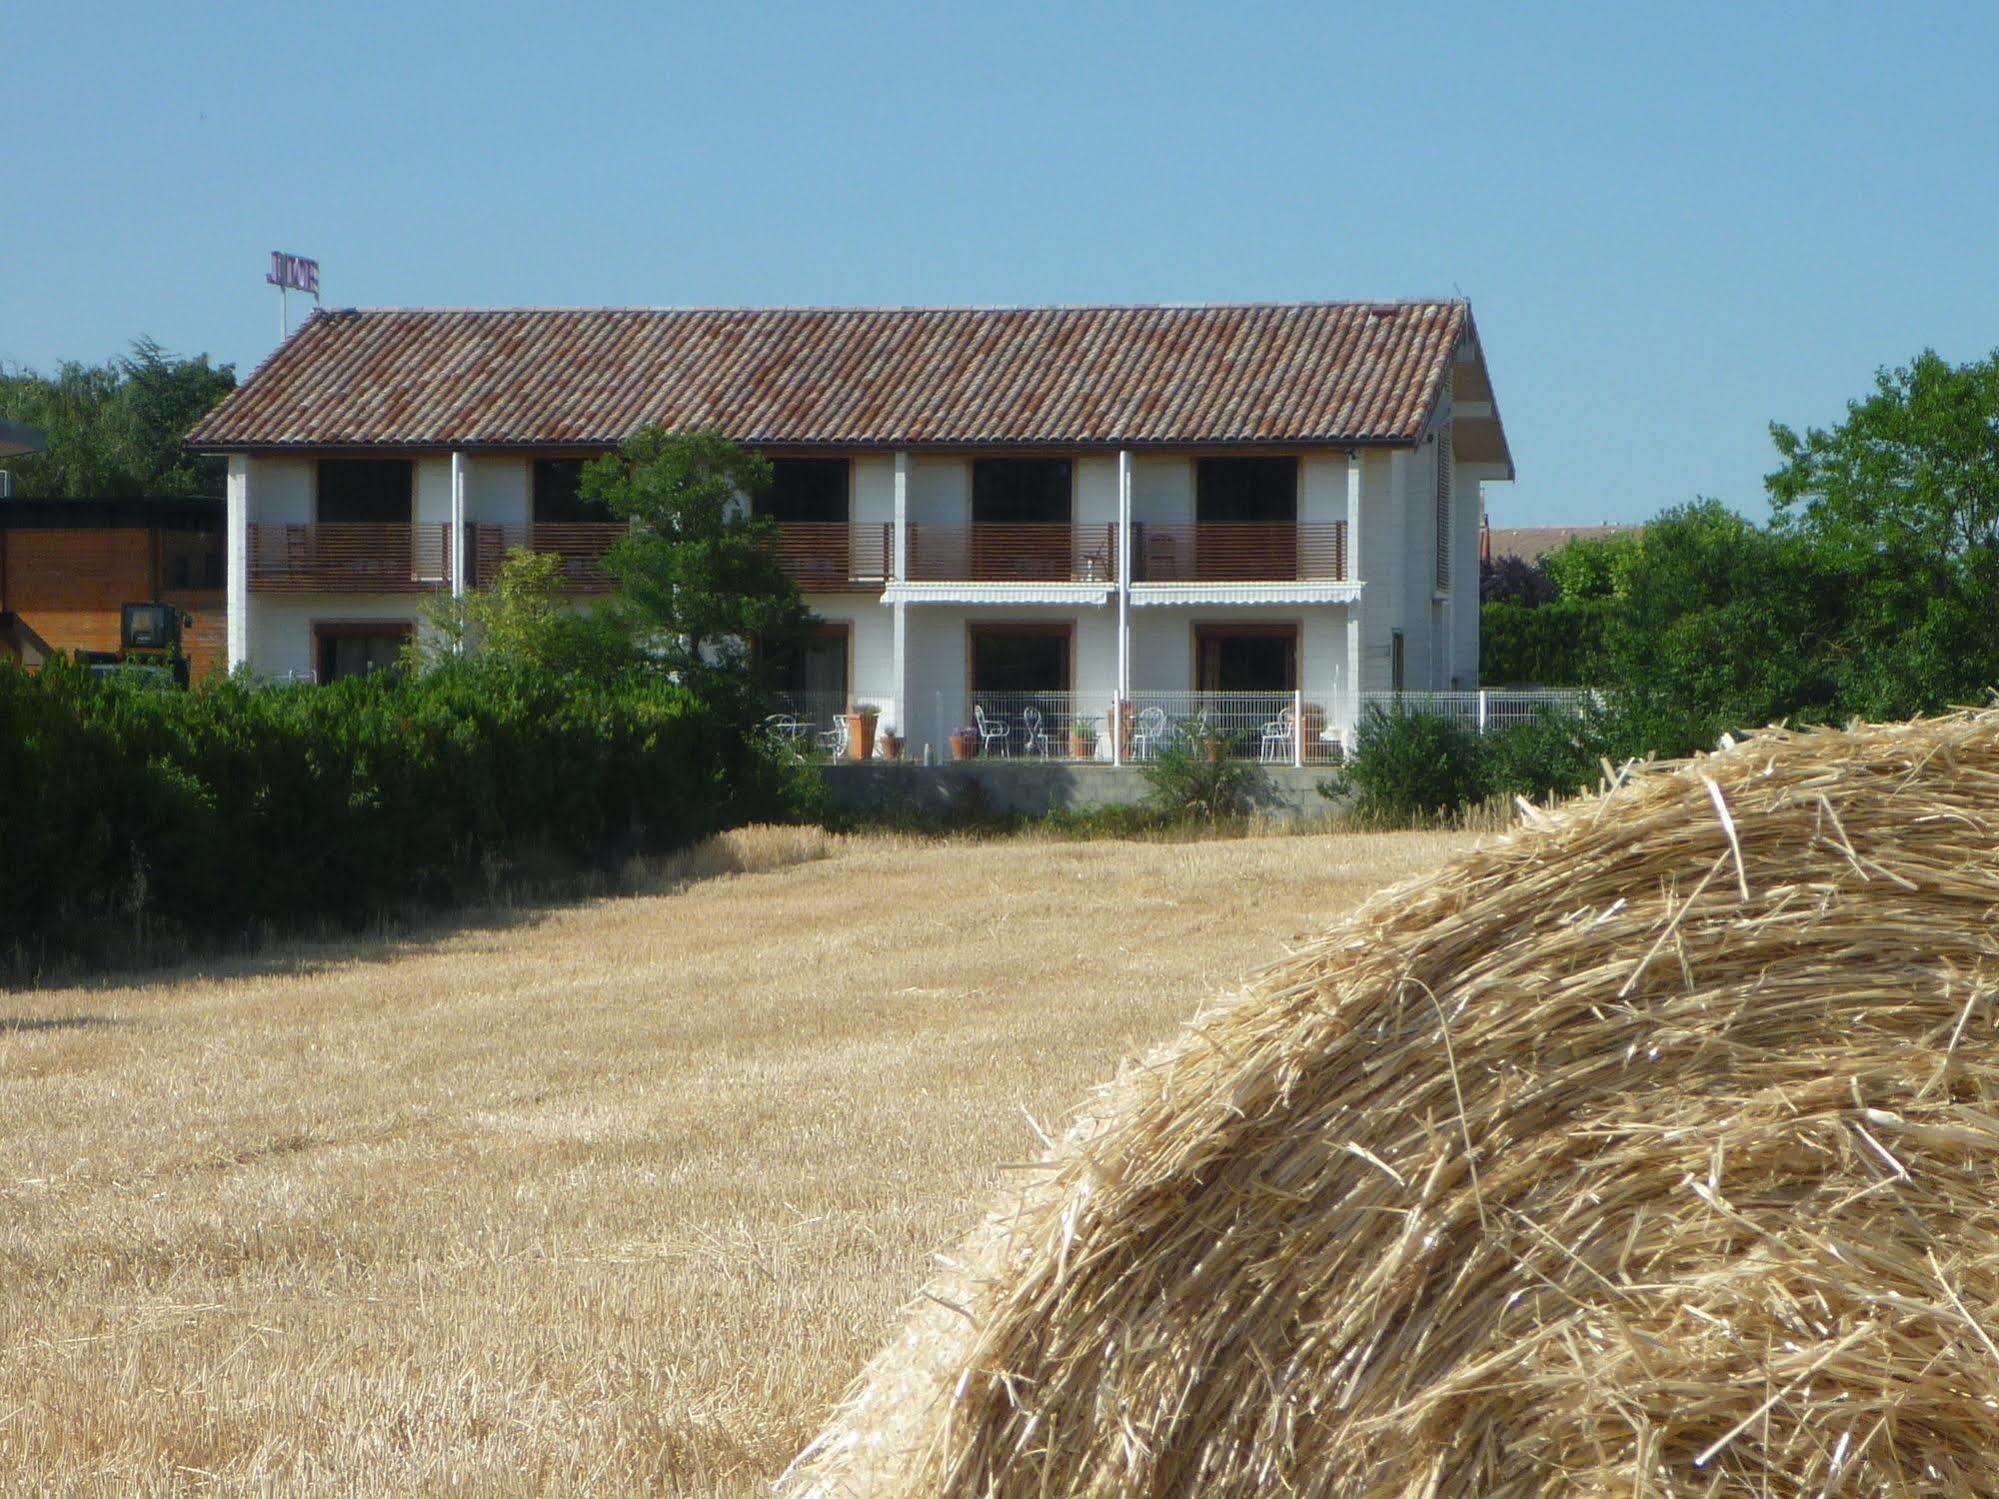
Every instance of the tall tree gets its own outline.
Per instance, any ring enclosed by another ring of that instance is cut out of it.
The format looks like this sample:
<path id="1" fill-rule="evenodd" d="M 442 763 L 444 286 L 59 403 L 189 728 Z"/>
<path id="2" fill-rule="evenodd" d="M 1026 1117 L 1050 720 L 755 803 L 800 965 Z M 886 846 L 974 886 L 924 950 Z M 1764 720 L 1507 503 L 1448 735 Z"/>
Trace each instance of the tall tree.
<path id="1" fill-rule="evenodd" d="M 796 639 L 809 619 L 794 583 L 777 563 L 774 523 L 753 516 L 746 501 L 770 486 L 770 464 L 713 431 L 672 433 L 654 424 L 634 432 L 618 450 L 585 467 L 581 494 L 635 525 L 610 551 L 605 565 L 621 582 L 625 604 L 649 630 L 658 656 L 685 681 L 696 682 L 725 674 L 740 678 L 750 642 Z"/>
<path id="2" fill-rule="evenodd" d="M 141 337 L 126 356 L 96 367 L 67 361 L 50 377 L 26 369 L 0 375 L 0 416 L 44 429 L 48 450 L 7 461 L 17 480 L 17 493 L 26 498 L 149 497 L 223 494 L 225 467 L 223 460 L 190 456 L 181 445 L 184 434 L 235 386 L 234 367 L 211 365 L 206 354 L 184 359 L 171 355 L 151 339 Z"/>
<path id="3" fill-rule="evenodd" d="M 1841 578 L 1840 698 L 1849 711 L 1884 717 L 1940 709 L 1954 702 L 1977 701 L 1999 681 L 1999 354 L 1958 367 L 1927 350 L 1906 367 L 1878 373 L 1872 395 L 1848 405 L 1846 420 L 1830 429 L 1798 432 L 1777 423 L 1770 429 L 1784 465 L 1767 479 L 1778 530 L 1807 544 L 1820 568 Z"/>

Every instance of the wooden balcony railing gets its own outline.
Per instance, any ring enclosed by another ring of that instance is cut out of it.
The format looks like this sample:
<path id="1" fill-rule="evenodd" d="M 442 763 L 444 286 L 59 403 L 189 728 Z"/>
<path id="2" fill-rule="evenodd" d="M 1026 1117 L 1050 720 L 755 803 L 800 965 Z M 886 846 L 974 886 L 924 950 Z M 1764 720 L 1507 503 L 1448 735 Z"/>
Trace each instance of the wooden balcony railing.
<path id="1" fill-rule="evenodd" d="M 779 524 L 775 546 L 779 564 L 802 592 L 879 591 L 888 579 L 893 553 L 893 523 L 783 522 Z"/>
<path id="2" fill-rule="evenodd" d="M 1117 555 L 1115 524 L 1077 525 L 1058 523 L 990 523 L 959 526 L 913 523 L 908 526 L 907 578 L 912 581 L 951 582 L 962 581 L 1115 582 Z"/>
<path id="3" fill-rule="evenodd" d="M 468 523 L 467 530 L 466 561 L 469 587 L 492 587 L 507 554 L 519 548 L 560 558 L 560 582 L 566 591 L 585 594 L 614 592 L 618 581 L 603 567 L 603 556 L 630 528 L 619 522 L 512 524 Z"/>
<path id="4" fill-rule="evenodd" d="M 303 593 L 390 593 L 424 591 L 449 583 L 449 525 L 337 524 L 253 524 L 248 527 L 248 585 L 253 591 Z"/>
<path id="5" fill-rule="evenodd" d="M 1347 578 L 1345 521 L 1301 524 L 1256 522 L 1183 524 L 1134 523 L 1132 541 L 1134 582 L 1272 581 L 1343 581 Z"/>

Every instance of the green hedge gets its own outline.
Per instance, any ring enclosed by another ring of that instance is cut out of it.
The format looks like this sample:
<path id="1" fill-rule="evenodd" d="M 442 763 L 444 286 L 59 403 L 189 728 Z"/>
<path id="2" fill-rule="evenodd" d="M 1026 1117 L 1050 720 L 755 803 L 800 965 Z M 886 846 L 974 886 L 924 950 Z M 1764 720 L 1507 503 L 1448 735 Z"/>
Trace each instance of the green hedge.
<path id="1" fill-rule="evenodd" d="M 35 675 L 0 666 L 0 946 L 32 941 L 63 948 L 65 924 L 144 914 L 193 933 L 232 934 L 260 921 L 362 917 L 416 900 L 445 900 L 527 858 L 585 864 L 631 853 L 668 850 L 736 822 L 787 815 L 798 785 L 732 714 L 660 681 L 613 685 L 467 669 L 409 679 L 384 675 L 319 688 L 219 682 L 192 694 L 99 680 L 58 661 Z"/>
<path id="2" fill-rule="evenodd" d="M 1481 606 L 1480 677 L 1488 684 L 1535 684 L 1549 686 L 1592 686 L 1593 664 L 1601 651 L 1605 626 L 1616 601 L 1608 598 L 1556 602 L 1536 607 L 1510 603 L 1489 603 Z"/>

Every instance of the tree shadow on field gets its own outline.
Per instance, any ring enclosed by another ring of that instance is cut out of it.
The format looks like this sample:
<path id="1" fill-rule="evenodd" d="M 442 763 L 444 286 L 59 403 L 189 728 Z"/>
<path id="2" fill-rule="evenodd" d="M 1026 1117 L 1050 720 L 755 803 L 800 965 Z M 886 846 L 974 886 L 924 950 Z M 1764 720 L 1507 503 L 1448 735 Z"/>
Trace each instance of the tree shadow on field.
<path id="1" fill-rule="evenodd" d="M 330 919 L 286 926 L 262 922 L 232 939 L 206 941 L 152 931 L 135 937 L 99 931 L 87 945 L 0 954 L 0 996 L 59 988 L 90 992 L 195 980 L 219 981 L 306 976 L 353 963 L 389 963 L 422 949 L 471 935 L 498 935 L 531 928 L 591 900 L 669 896 L 702 882 L 730 875 L 762 873 L 833 856 L 834 838 L 818 827 L 755 827 L 724 832 L 670 854 L 630 859 L 619 865 L 580 870 L 570 867 L 519 865 L 488 882 L 487 888 L 456 904 L 412 905 L 347 923 Z M 0 1032 L 120 1021 L 107 1017 L 12 1021 L 0 1016 Z"/>

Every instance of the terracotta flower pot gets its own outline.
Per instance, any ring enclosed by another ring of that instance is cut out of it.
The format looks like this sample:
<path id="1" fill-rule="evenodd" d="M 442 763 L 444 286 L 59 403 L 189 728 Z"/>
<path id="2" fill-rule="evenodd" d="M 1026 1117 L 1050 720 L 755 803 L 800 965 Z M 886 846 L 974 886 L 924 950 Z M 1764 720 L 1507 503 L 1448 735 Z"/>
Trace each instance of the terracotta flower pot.
<path id="1" fill-rule="evenodd" d="M 899 761 L 902 756 L 905 741 L 902 736 L 890 733 L 884 733 L 878 736 L 883 758 L 890 761 Z"/>
<path id="2" fill-rule="evenodd" d="M 960 730 L 952 732 L 949 742 L 953 760 L 968 760 L 976 757 L 979 745 L 978 736 L 975 731 Z"/>
<path id="3" fill-rule="evenodd" d="M 856 761 L 865 761 L 872 758 L 879 714 L 850 713 L 845 716 L 848 728 L 848 750 L 849 758 Z"/>
<path id="4" fill-rule="evenodd" d="M 1096 751 L 1096 741 L 1095 736 L 1071 731 L 1069 738 L 1069 751 L 1071 758 L 1081 760 L 1094 759 Z"/>

